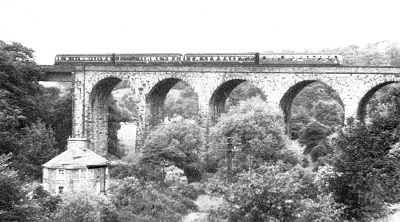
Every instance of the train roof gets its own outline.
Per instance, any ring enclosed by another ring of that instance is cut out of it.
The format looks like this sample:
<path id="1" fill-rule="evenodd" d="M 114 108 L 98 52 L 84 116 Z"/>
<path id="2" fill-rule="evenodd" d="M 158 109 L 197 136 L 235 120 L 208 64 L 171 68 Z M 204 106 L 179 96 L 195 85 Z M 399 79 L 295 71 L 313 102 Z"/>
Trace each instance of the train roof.
<path id="1" fill-rule="evenodd" d="M 115 54 L 115 56 L 174 56 L 179 55 L 177 56 L 181 56 L 184 54 L 176 53 L 123 53 L 121 54 Z"/>
<path id="2" fill-rule="evenodd" d="M 306 56 L 314 55 L 322 55 L 326 56 L 330 55 L 334 56 L 341 55 L 337 53 L 333 53 L 317 52 L 297 52 L 289 53 L 291 52 L 285 53 L 278 53 L 272 52 L 274 53 L 268 52 L 260 52 L 261 55 L 295 55 L 293 56 L 302 55 L 308 55 Z"/>
<path id="3" fill-rule="evenodd" d="M 111 56 L 115 55 L 116 56 L 131 56 L 135 55 L 144 56 L 160 56 L 177 55 L 182 55 L 184 54 L 174 53 L 124 53 L 118 54 L 111 53 L 107 54 L 57 54 L 56 57 L 63 56 L 70 56 L 74 57 L 85 56 Z"/>
<path id="4" fill-rule="evenodd" d="M 211 55 L 215 56 L 220 55 L 227 55 L 225 56 L 232 55 L 254 55 L 257 53 L 255 52 L 248 52 L 244 53 L 186 53 L 185 56 L 187 55 L 191 56 L 192 55 L 199 55 L 197 56 L 206 55 Z"/>
<path id="5" fill-rule="evenodd" d="M 113 54 L 111 53 L 109 54 L 57 54 L 56 57 L 63 56 L 76 56 L 74 57 L 83 56 L 112 56 Z"/>

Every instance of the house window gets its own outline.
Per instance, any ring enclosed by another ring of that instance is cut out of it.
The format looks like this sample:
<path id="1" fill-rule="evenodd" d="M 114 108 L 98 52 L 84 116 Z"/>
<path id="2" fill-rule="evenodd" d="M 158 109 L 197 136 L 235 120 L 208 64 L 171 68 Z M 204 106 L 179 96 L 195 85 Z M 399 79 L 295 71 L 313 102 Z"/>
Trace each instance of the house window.
<path id="1" fill-rule="evenodd" d="M 64 186 L 58 186 L 58 192 L 59 194 L 63 194 L 64 192 Z"/>
<path id="2" fill-rule="evenodd" d="M 94 179 L 94 169 L 90 169 L 90 171 L 88 168 L 87 173 L 88 171 L 88 177 L 87 175 L 88 179 Z"/>
<path id="3" fill-rule="evenodd" d="M 87 171 L 89 170 L 85 169 L 80 169 L 80 179 L 86 179 L 87 178 L 87 174 L 88 172 Z"/>
<path id="4" fill-rule="evenodd" d="M 60 179 L 64 179 L 65 177 L 65 169 L 58 169 L 57 172 L 57 178 Z"/>
<path id="5" fill-rule="evenodd" d="M 79 174 L 79 170 L 73 170 L 69 172 L 73 173 L 72 174 L 72 179 L 75 180 L 79 180 L 80 179 Z"/>

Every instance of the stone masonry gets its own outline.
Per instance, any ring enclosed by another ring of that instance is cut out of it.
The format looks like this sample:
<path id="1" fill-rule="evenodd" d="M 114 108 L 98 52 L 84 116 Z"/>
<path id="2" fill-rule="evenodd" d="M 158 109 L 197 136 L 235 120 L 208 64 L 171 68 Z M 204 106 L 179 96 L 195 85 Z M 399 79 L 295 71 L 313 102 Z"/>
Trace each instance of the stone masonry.
<path id="1" fill-rule="evenodd" d="M 212 120 L 222 112 L 228 95 L 237 85 L 245 81 L 249 81 L 261 90 L 266 96 L 269 104 L 281 110 L 286 118 L 290 115 L 291 102 L 302 89 L 314 82 L 322 82 L 337 92 L 341 99 L 345 113 L 345 118 L 352 117 L 363 119 L 365 115 L 365 107 L 370 97 L 383 86 L 400 80 L 400 67 L 352 67 L 338 66 L 334 67 L 308 66 L 291 66 L 278 67 L 249 65 L 243 66 L 220 66 L 200 65 L 194 66 L 172 65 L 143 65 L 119 66 L 102 66 L 76 66 L 71 73 L 74 87 L 73 129 L 72 138 L 89 138 L 91 149 L 103 156 L 107 153 L 107 106 L 113 88 L 122 80 L 128 82 L 134 94 L 139 114 L 138 119 L 137 146 L 139 147 L 152 123 L 161 119 L 164 101 L 169 90 L 179 81 L 183 81 L 189 84 L 198 97 L 199 115 L 199 120 L 203 127 L 207 128 L 212 124 Z"/>

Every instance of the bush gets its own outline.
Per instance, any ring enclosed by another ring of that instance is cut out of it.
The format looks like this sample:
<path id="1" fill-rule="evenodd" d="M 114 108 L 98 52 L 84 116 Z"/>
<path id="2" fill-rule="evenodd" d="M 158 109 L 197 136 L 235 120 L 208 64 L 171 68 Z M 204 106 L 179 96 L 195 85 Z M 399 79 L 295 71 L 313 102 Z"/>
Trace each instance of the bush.
<path id="1" fill-rule="evenodd" d="M 298 222 L 321 221 L 340 221 L 340 215 L 342 211 L 340 205 L 336 204 L 331 194 L 327 191 L 322 173 L 314 175 L 308 175 L 303 170 L 286 165 L 279 164 L 277 165 L 264 165 L 252 172 L 248 172 L 240 174 L 235 182 L 227 185 L 217 180 L 211 181 L 208 187 L 214 194 L 222 195 L 227 202 L 218 209 L 211 210 L 209 217 L 209 221 L 239 221 L 244 222 L 249 221 L 291 221 Z"/>
<path id="2" fill-rule="evenodd" d="M 190 199 L 195 200 L 199 195 L 204 193 L 204 190 L 199 187 L 194 186 L 193 184 L 178 183 L 171 185 L 171 189 L 172 189 L 177 192 Z"/>
<path id="3" fill-rule="evenodd" d="M 146 181 L 160 183 L 164 181 L 165 173 L 162 168 L 161 166 L 146 162 L 141 162 L 137 163 L 123 164 L 113 165 L 110 170 L 110 174 L 111 178 L 119 179 L 123 179 L 127 177 L 133 177 L 137 178 L 142 181 Z"/>
<path id="4" fill-rule="evenodd" d="M 50 195 L 47 191 L 44 190 L 42 186 L 39 186 L 34 189 L 33 194 L 33 199 L 37 201 L 40 212 L 41 217 L 44 219 L 50 219 L 51 215 L 56 212 L 62 200 L 60 196 L 54 196 Z"/>
<path id="5" fill-rule="evenodd" d="M 179 193 L 168 188 L 159 186 L 151 183 L 144 183 L 133 177 L 129 177 L 120 181 L 116 186 L 111 188 L 111 201 L 117 208 L 119 217 L 124 221 L 180 221 L 183 217 L 191 211 L 197 210 L 196 206 L 190 199 L 186 198 Z"/>
<path id="6" fill-rule="evenodd" d="M 83 192 L 81 193 L 67 193 L 62 196 L 62 202 L 58 208 L 58 209 L 51 217 L 51 221 L 70 222 L 74 222 L 78 221 L 83 222 L 96 222 L 100 221 L 109 222 L 116 221 L 116 222 L 120 221 L 118 216 L 114 207 L 107 199 L 107 198 L 101 195 L 91 194 L 87 192 Z"/>

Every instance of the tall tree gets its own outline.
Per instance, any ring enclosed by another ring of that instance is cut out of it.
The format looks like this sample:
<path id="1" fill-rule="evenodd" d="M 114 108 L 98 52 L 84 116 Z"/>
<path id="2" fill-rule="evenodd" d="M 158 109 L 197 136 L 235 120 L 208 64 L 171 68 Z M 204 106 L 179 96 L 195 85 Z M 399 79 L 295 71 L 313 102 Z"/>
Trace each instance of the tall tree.
<path id="1" fill-rule="evenodd" d="M 399 121 L 394 126 L 392 121 L 378 121 L 369 126 L 359 123 L 353 123 L 347 126 L 344 131 L 340 134 L 335 143 L 335 156 L 333 164 L 338 176 L 331 180 L 330 184 L 336 200 L 340 203 L 346 206 L 344 213 L 344 219 L 360 221 L 367 221 L 387 215 L 389 205 L 400 201 L 400 187 L 398 183 L 400 176 L 400 156 L 398 150 L 399 146 L 394 144 L 399 140 L 397 125 Z"/>
<path id="2" fill-rule="evenodd" d="M 270 107 L 260 98 L 253 98 L 242 102 L 238 106 L 234 107 L 227 113 L 221 116 L 218 122 L 210 131 L 211 136 L 210 143 L 210 151 L 209 156 L 210 160 L 219 163 L 221 170 L 226 170 L 226 164 L 227 145 L 228 137 L 231 138 L 233 149 L 240 150 L 234 154 L 233 162 L 235 167 L 234 172 L 238 173 L 245 169 L 254 168 L 265 162 L 274 162 L 290 157 L 291 153 L 290 151 L 283 152 L 287 139 L 284 135 L 283 122 L 283 118 L 277 111 Z"/>
<path id="3" fill-rule="evenodd" d="M 144 144 L 144 152 L 145 154 L 142 161 L 146 162 L 150 162 L 156 165 L 160 165 L 164 163 L 170 165 L 174 165 L 184 170 L 186 175 L 190 181 L 199 180 L 201 175 L 201 168 L 199 156 L 199 152 L 202 145 L 201 140 L 201 129 L 194 121 L 183 120 L 163 125 L 161 125 L 149 135 Z"/>
<path id="4" fill-rule="evenodd" d="M 42 175 L 42 169 L 41 165 L 45 163 L 62 151 L 59 149 L 55 148 L 55 143 L 54 133 L 51 129 L 47 128 L 43 122 L 39 121 L 30 126 L 23 129 L 23 136 L 19 140 L 18 145 L 19 149 L 14 151 L 13 165 L 18 169 L 21 177 L 27 178 L 31 178 L 35 179 L 40 180 Z"/>

